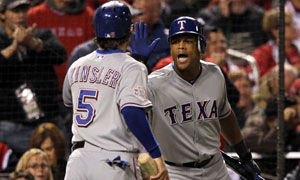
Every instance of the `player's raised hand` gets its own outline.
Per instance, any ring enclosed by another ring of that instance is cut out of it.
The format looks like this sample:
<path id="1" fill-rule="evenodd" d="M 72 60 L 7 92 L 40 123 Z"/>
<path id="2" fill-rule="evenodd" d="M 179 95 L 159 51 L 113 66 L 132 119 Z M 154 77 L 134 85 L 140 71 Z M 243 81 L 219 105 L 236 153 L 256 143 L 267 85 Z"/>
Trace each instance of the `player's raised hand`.
<path id="1" fill-rule="evenodd" d="M 153 159 L 156 164 L 158 171 L 157 175 L 153 176 L 150 176 L 150 180 L 169 180 L 169 177 L 168 172 L 163 159 L 162 157 L 158 157 L 160 158 L 155 158 Z"/>
<path id="2" fill-rule="evenodd" d="M 147 25 L 142 21 L 138 22 L 140 23 L 136 22 L 135 25 L 134 34 L 131 39 L 131 42 L 132 54 L 137 54 L 146 57 L 147 59 L 154 48 L 158 43 L 160 40 L 160 38 L 155 39 L 148 47 L 147 38 L 148 34 L 147 29 Z"/>

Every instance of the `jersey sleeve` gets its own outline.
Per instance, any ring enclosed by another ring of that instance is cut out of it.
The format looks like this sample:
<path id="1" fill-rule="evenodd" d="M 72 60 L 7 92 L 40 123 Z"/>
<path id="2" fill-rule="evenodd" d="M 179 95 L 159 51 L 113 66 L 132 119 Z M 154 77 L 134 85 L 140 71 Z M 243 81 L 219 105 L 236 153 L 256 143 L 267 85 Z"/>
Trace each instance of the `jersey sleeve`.
<path id="1" fill-rule="evenodd" d="M 155 94 L 154 96 L 155 92 L 153 89 L 153 83 L 149 80 L 148 79 L 147 94 L 148 98 L 152 103 L 153 106 L 155 103 Z"/>
<path id="2" fill-rule="evenodd" d="M 227 97 L 227 89 L 224 76 L 223 75 L 220 70 L 220 72 L 222 77 L 223 85 L 223 95 L 221 101 L 220 107 L 219 110 L 220 110 L 219 115 L 219 119 L 223 119 L 230 115 L 231 111 L 231 107 Z"/>
<path id="3" fill-rule="evenodd" d="M 67 75 L 65 77 L 63 87 L 63 92 L 62 96 L 63 100 L 65 106 L 70 107 L 72 106 L 72 101 L 71 88 L 68 76 L 68 72 Z"/>
<path id="4" fill-rule="evenodd" d="M 121 110 L 125 107 L 130 106 L 144 108 L 148 108 L 152 106 L 152 104 L 149 100 L 147 96 L 146 88 L 147 86 L 147 71 L 146 67 L 142 64 L 134 64 L 127 68 L 124 72 L 117 91 L 117 100 Z"/>

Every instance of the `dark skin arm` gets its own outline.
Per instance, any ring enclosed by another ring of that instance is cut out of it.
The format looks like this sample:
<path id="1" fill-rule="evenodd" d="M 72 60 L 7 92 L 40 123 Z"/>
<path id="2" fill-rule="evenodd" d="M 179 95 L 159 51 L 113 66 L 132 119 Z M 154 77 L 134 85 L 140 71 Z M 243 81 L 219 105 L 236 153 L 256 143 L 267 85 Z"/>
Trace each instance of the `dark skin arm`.
<path id="1" fill-rule="evenodd" d="M 237 119 L 233 111 L 231 111 L 231 114 L 227 117 L 223 119 L 220 119 L 221 131 L 222 136 L 223 136 L 228 143 L 232 146 L 235 145 L 243 140 L 243 138 L 238 124 Z"/>

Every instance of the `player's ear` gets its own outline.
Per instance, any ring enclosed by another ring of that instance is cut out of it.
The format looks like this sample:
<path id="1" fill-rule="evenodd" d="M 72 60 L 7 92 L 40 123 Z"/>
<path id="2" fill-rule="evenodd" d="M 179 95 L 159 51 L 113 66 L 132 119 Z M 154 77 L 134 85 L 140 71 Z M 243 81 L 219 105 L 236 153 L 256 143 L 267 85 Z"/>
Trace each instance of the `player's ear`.
<path id="1" fill-rule="evenodd" d="M 132 35 L 134 32 L 134 24 L 132 24 L 130 28 L 130 31 Z"/>

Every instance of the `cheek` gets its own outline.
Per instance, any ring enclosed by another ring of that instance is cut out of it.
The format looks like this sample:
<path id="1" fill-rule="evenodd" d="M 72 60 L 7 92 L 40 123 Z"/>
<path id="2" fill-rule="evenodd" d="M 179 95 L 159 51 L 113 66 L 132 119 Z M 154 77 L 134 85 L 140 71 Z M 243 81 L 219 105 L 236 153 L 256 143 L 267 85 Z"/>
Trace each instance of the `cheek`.
<path id="1" fill-rule="evenodd" d="M 34 176 L 36 175 L 36 171 L 30 168 L 26 170 L 29 172 Z"/>

